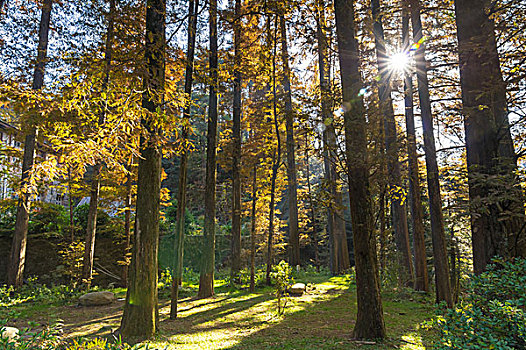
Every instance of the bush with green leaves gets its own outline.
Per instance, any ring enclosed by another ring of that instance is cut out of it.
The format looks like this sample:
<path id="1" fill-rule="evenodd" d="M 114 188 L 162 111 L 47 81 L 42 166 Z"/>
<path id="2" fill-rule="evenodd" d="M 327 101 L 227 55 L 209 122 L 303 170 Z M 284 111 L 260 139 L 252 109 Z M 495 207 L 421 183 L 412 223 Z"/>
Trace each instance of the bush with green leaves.
<path id="1" fill-rule="evenodd" d="M 5 285 L 0 286 L 0 307 L 7 307 L 26 302 L 44 302 L 50 304 L 62 304 L 78 298 L 83 292 L 82 290 L 69 286 L 62 285 L 47 287 L 49 286 L 37 283 L 37 278 L 28 278 L 26 283 L 20 288 L 15 291 L 13 288 Z"/>
<path id="2" fill-rule="evenodd" d="M 278 315 L 282 315 L 285 309 L 287 301 L 287 290 L 290 284 L 294 283 L 292 276 L 292 267 L 286 262 L 282 260 L 279 264 L 273 266 L 271 276 L 273 282 L 276 295 L 277 299 L 277 311 Z"/>
<path id="3" fill-rule="evenodd" d="M 501 350 L 526 349 L 526 259 L 517 259 L 513 262 L 496 260 L 487 269 L 484 273 L 473 277 L 466 294 L 456 308 L 448 310 L 435 321 L 440 336 L 434 347 L 436 349 L 497 349 Z"/>

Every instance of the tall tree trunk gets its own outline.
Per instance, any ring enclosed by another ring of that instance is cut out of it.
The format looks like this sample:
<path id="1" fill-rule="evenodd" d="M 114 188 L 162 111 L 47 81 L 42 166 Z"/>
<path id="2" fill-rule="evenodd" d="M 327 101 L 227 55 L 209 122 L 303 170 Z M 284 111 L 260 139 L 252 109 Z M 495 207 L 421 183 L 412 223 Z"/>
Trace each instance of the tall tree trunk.
<path id="1" fill-rule="evenodd" d="M 455 0 L 459 59 L 468 169 L 474 270 L 476 274 L 481 273 L 494 256 L 508 257 L 526 256 L 526 233 L 523 228 L 524 220 L 524 201 L 519 180 L 515 175 L 516 165 L 516 157 L 509 127 L 506 88 L 501 71 L 494 30 L 494 21 L 489 16 L 493 2 L 489 0 Z"/>
<path id="2" fill-rule="evenodd" d="M 319 246 L 318 238 L 316 220 L 316 213 L 312 194 L 310 176 L 311 176 L 310 171 L 309 146 L 308 132 L 305 135 L 305 168 L 306 172 L 307 186 L 310 210 L 311 215 L 312 233 L 312 241 L 314 245 L 314 254 L 315 252 L 314 262 L 318 273 L 320 269 L 319 258 Z"/>
<path id="3" fill-rule="evenodd" d="M 295 154 L 294 125 L 294 115 L 292 103 L 292 96 L 290 80 L 291 70 L 290 71 L 288 48 L 286 22 L 285 17 L 282 13 L 280 16 L 281 42 L 281 55 L 283 67 L 283 86 L 285 98 L 286 134 L 287 162 L 288 194 L 288 202 L 289 220 L 288 224 L 289 238 L 289 263 L 293 266 L 301 265 L 300 253 L 298 224 L 297 181 Z"/>
<path id="4" fill-rule="evenodd" d="M 445 301 L 450 308 L 453 305 L 451 291 L 447 251 L 442 209 L 442 201 L 440 191 L 439 176 L 435 144 L 433 125 L 433 119 L 431 107 L 427 73 L 427 65 L 425 57 L 425 45 L 423 42 L 419 49 L 415 51 L 416 70 L 422 119 L 427 176 L 431 222 L 431 228 L 435 273 L 436 295 L 437 302 L 441 301 Z M 420 17 L 420 3 L 416 0 L 412 0 L 411 12 L 414 41 L 418 42 L 423 38 L 422 25 Z"/>
<path id="5" fill-rule="evenodd" d="M 241 258 L 241 183 L 240 174 L 241 152 L 241 125 L 242 103 L 241 88 L 242 90 L 241 57 L 242 24 L 241 19 L 241 0 L 236 0 L 235 5 L 234 22 L 233 26 L 234 30 L 234 85 L 233 108 L 233 148 L 232 171 L 232 193 L 233 197 L 232 210 L 232 219 L 231 266 L 231 283 L 240 282 Z"/>
<path id="6" fill-rule="evenodd" d="M 183 260 L 185 230 L 186 192 L 189 150 L 187 145 L 188 135 L 188 127 L 183 125 L 182 138 L 185 145 L 182 150 L 180 162 L 178 191 L 176 219 L 176 225 L 173 268 L 172 275 L 170 320 L 177 318 L 177 306 L 179 294 L 179 287 L 182 282 Z M 187 48 L 185 78 L 185 94 L 187 98 L 183 113 L 183 117 L 187 120 L 190 118 L 192 95 L 193 74 L 195 51 L 196 33 L 198 14 L 199 0 L 190 0 L 188 4 L 188 11 L 189 15 L 187 44 Z"/>
<path id="7" fill-rule="evenodd" d="M 407 136 L 407 146 L 409 169 L 409 178 L 411 205 L 411 214 L 413 230 L 413 245 L 415 261 L 415 281 L 414 288 L 418 291 L 429 291 L 428 273 L 427 266 L 427 257 L 425 243 L 425 229 L 423 219 L 423 211 L 419 173 L 418 157 L 417 155 L 415 126 L 414 115 L 413 86 L 412 74 L 408 71 L 404 71 L 404 78 L 405 102 L 405 113 Z M 402 26 L 402 34 L 404 53 L 408 53 L 410 46 L 409 21 L 410 17 L 409 9 L 405 5 L 403 9 Z"/>
<path id="8" fill-rule="evenodd" d="M 161 132 L 150 120 L 143 119 L 142 124 L 146 130 L 141 139 L 140 156 L 138 170 L 135 232 L 135 236 L 129 273 L 128 287 L 120 329 L 124 339 L 137 338 L 141 339 L 153 337 L 158 327 L 158 300 L 157 285 L 160 206 L 161 170 L 162 149 L 159 144 L 159 136 Z M 165 0 L 147 0 L 145 47 L 145 59 L 146 67 L 143 82 L 142 106 L 154 115 L 161 108 L 164 94 L 165 72 L 165 52 L 166 4 Z"/>
<path id="9" fill-rule="evenodd" d="M 127 261 L 128 255 L 130 251 L 131 245 L 131 217 L 132 195 L 132 172 L 133 159 L 132 157 L 130 164 L 127 166 L 129 173 L 127 177 L 126 186 L 125 210 L 124 212 L 125 216 L 124 223 L 125 246 L 124 253 L 124 261 Z M 127 285 L 129 264 L 123 265 L 122 280 L 122 284 L 125 288 Z"/>
<path id="10" fill-rule="evenodd" d="M 72 184 L 71 169 L 68 165 L 68 194 L 69 214 L 69 226 L 71 243 L 73 243 L 75 238 L 74 237 L 74 233 L 73 212 L 73 207 L 72 190 L 71 192 Z"/>
<path id="11" fill-rule="evenodd" d="M 330 72 L 329 62 L 327 56 L 328 46 L 326 34 L 325 9 L 325 4 L 323 0 L 317 0 L 316 7 L 318 52 L 321 101 L 321 109 L 322 119 L 326 126 L 324 133 L 324 163 L 326 178 L 328 182 L 331 196 L 331 204 L 328 208 L 329 233 L 331 244 L 331 272 L 335 275 L 342 273 L 350 267 L 350 263 L 343 210 L 342 195 L 338 188 L 336 164 L 338 157 L 337 152 L 336 135 L 333 118 L 331 111 L 330 100 L 329 71 Z"/>
<path id="12" fill-rule="evenodd" d="M 218 63 L 217 40 L 217 0 L 210 0 L 209 19 L 210 53 L 209 57 L 210 79 L 209 105 L 208 114 L 207 154 L 206 163 L 205 204 L 204 242 L 203 247 L 203 252 L 201 264 L 200 280 L 198 296 L 202 299 L 214 295 L 215 244 L 215 219 L 216 189 L 216 158 L 217 136 L 217 119 L 218 115 L 217 104 Z"/>
<path id="13" fill-rule="evenodd" d="M 83 264 L 83 281 L 88 289 L 91 284 L 93 269 L 93 265 L 95 246 L 98 202 L 100 187 L 100 179 L 102 167 L 100 160 L 98 160 L 94 167 L 94 171 L 91 184 L 90 199 L 87 222 L 87 226 Z M 110 8 L 108 16 L 108 24 L 106 38 L 104 57 L 105 64 L 104 67 L 104 78 L 101 91 L 105 92 L 108 86 L 111 69 L 112 59 L 114 31 L 114 22 L 116 11 L 116 0 L 109 0 Z M 102 105 L 103 110 L 99 118 L 99 126 L 103 125 L 105 121 L 107 102 Z"/>
<path id="14" fill-rule="evenodd" d="M 35 125 L 31 125 L 25 137 L 23 158 L 22 163 L 22 173 L 20 187 L 20 197 L 18 202 L 14 234 L 11 249 L 7 275 L 7 279 L 8 285 L 18 288 L 23 284 L 23 275 L 25 264 L 28 225 L 29 221 L 30 200 L 29 179 L 33 168 L 37 134 L 38 130 Z M 32 90 L 39 90 L 43 87 L 50 23 L 53 0 L 44 0 L 42 8 L 41 17 L 39 28 L 39 35 L 36 64 L 33 77 Z"/>
<path id="15" fill-rule="evenodd" d="M 398 146 L 396 125 L 391 94 L 390 82 L 389 61 L 385 47 L 385 41 L 379 0 L 372 0 L 371 5 L 374 24 L 375 47 L 380 78 L 380 82 L 378 90 L 381 114 L 382 112 L 384 118 L 385 140 L 385 144 L 387 160 L 388 178 L 390 189 L 391 205 L 393 214 L 392 217 L 396 243 L 400 260 L 400 274 L 401 282 L 407 286 L 413 286 L 414 276 L 408 229 L 407 214 L 404 201 L 400 165 L 398 157 L 399 145 Z"/>
<path id="16" fill-rule="evenodd" d="M 272 85 L 273 107 L 274 126 L 277 140 L 277 149 L 273 152 L 272 161 L 271 189 L 270 190 L 269 217 L 269 223 L 267 247 L 266 285 L 271 285 L 271 273 L 273 262 L 273 248 L 274 222 L 275 200 L 275 192 L 277 176 L 281 161 L 281 138 L 279 128 L 279 124 L 277 112 L 276 72 L 276 61 L 277 39 L 277 19 L 276 17 L 274 28 L 272 62 Z M 270 18 L 268 28 L 270 37 Z"/>
<path id="17" fill-rule="evenodd" d="M 362 85 L 359 69 L 360 65 L 358 47 L 358 43 L 355 36 L 354 9 L 354 2 L 350 0 L 334 0 L 342 87 L 345 129 L 346 137 L 346 149 L 350 202 L 356 270 L 357 300 L 357 316 L 353 336 L 358 339 L 376 339 L 385 337 L 385 328 L 376 260 L 375 236 L 373 231 L 372 212 L 369 187 L 369 174 L 367 162 L 367 145 L 365 112 L 362 99 L 358 97 Z"/>
<path id="18" fill-rule="evenodd" d="M 256 244 L 256 236 L 255 238 L 256 230 L 256 215 L 257 193 L 257 162 L 254 166 L 253 172 L 252 193 L 252 199 L 251 222 L 251 239 L 250 262 L 250 291 L 253 292 L 255 291 L 255 266 Z"/>
<path id="19" fill-rule="evenodd" d="M 380 276 L 383 277 L 386 270 L 386 254 L 387 242 L 386 219 L 386 208 L 385 204 L 386 200 L 385 195 L 385 186 L 380 194 L 379 202 L 380 206 L 379 211 L 379 221 L 380 229 L 379 227 L 380 235 Z"/>

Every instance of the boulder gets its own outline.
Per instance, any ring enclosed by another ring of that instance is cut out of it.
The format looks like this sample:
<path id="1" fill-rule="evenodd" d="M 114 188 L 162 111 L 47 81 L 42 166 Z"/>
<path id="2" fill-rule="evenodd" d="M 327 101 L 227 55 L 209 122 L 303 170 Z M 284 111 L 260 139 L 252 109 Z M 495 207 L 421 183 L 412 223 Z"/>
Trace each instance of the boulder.
<path id="1" fill-rule="evenodd" d="M 3 338 L 7 338 L 10 341 L 15 341 L 19 336 L 19 331 L 17 328 L 11 327 L 6 327 L 1 327 L 0 333 Z"/>
<path id="2" fill-rule="evenodd" d="M 289 287 L 287 291 L 292 295 L 300 296 L 305 292 L 306 288 L 305 284 L 301 283 L 297 283 Z"/>
<path id="3" fill-rule="evenodd" d="M 93 292 L 82 295 L 79 299 L 80 305 L 85 306 L 97 306 L 106 305 L 110 304 L 116 300 L 114 293 L 107 291 L 103 291 L 99 292 Z"/>

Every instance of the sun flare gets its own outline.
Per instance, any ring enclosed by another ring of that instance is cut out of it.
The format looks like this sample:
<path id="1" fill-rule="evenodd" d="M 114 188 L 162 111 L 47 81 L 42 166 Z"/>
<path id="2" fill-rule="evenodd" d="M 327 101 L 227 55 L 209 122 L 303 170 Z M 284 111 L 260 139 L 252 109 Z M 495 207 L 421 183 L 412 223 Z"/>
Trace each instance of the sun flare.
<path id="1" fill-rule="evenodd" d="M 405 71 L 408 67 L 409 63 L 409 56 L 407 53 L 403 52 L 399 52 L 394 54 L 390 57 L 390 66 L 392 70 L 396 71 L 401 72 Z"/>

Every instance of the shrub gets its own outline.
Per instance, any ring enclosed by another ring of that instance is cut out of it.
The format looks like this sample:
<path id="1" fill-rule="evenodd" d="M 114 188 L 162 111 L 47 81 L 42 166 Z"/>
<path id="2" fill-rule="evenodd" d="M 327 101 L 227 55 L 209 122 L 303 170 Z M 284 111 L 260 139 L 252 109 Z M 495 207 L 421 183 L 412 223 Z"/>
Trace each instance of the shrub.
<path id="1" fill-rule="evenodd" d="M 472 278 L 466 295 L 456 308 L 448 310 L 435 321 L 441 338 L 435 344 L 435 349 L 526 349 L 526 316 L 525 312 L 526 302 L 526 259 L 518 259 L 513 262 L 496 261 L 488 267 L 486 272 Z"/>
<path id="2" fill-rule="evenodd" d="M 285 309 L 287 301 L 287 289 L 290 284 L 293 283 L 292 274 L 292 269 L 289 264 L 282 260 L 279 264 L 275 265 L 272 270 L 271 277 L 274 283 L 277 300 L 277 311 L 278 315 L 282 315 Z"/>

